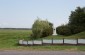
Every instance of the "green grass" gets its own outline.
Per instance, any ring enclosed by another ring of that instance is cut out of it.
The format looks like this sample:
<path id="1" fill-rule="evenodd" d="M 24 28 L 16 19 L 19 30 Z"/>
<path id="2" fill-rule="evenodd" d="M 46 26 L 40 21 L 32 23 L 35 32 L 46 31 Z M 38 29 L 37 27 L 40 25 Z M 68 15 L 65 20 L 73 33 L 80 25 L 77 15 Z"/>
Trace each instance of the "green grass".
<path id="1" fill-rule="evenodd" d="M 58 35 L 54 36 L 49 36 L 42 39 L 53 39 L 51 38 L 56 39 L 60 39 L 64 38 L 71 39 L 75 39 L 80 38 L 85 39 L 85 32 L 82 32 L 77 34 L 69 36 Z"/>
<path id="2" fill-rule="evenodd" d="M 29 39 L 31 32 L 31 30 L 0 30 L 0 48 L 8 47 L 6 48 L 12 47 L 17 45 L 15 44 L 17 44 L 19 39 L 26 39 L 24 40 Z"/>
<path id="3" fill-rule="evenodd" d="M 32 51 L 85 51 L 85 46 L 78 46 L 66 45 L 55 45 L 57 46 L 53 45 L 55 46 L 51 45 L 47 45 L 49 46 L 16 46 L 8 47 L 0 48 L 0 50 L 18 50 L 25 51 L 23 50 Z"/>
<path id="4" fill-rule="evenodd" d="M 81 51 L 79 50 L 85 51 L 85 46 L 69 46 L 63 45 L 49 46 L 21 46 L 17 45 L 19 39 L 20 39 L 30 40 L 30 34 L 33 32 L 30 30 L 5 30 L 1 29 L 0 32 L 0 50 L 42 50 L 40 51 L 45 50 L 60 50 L 73 51 Z M 55 38 L 53 39 L 66 38 L 81 38 L 79 37 L 84 38 L 85 38 L 85 32 L 84 32 L 70 36 L 63 36 L 59 35 L 55 36 L 49 36 L 44 38 L 44 39 L 48 39 Z"/>

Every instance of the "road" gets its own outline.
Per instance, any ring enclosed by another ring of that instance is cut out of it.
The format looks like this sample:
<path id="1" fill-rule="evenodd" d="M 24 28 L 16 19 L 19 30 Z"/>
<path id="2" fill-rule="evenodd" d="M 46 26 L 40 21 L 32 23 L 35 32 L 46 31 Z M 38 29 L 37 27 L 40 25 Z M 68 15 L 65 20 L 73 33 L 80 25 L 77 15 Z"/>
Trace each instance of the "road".
<path id="1" fill-rule="evenodd" d="M 0 51 L 0 55 L 85 55 L 85 52 L 79 52 L 81 51 L 77 52 L 71 52 L 67 51 L 69 52 L 63 51 Z"/>

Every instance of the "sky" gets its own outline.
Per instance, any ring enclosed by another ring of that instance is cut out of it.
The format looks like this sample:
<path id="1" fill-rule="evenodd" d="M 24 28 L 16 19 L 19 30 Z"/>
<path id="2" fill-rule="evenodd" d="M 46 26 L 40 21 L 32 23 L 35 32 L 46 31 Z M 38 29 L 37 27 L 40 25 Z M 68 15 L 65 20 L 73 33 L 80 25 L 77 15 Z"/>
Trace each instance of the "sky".
<path id="1" fill-rule="evenodd" d="M 85 0 L 0 0 L 0 28 L 31 28 L 34 22 L 37 18 L 38 17 L 43 20 L 47 20 L 46 19 L 50 22 L 54 24 L 54 28 L 55 27 L 59 26 L 63 24 L 67 24 L 69 20 L 69 17 L 71 13 L 71 11 L 73 11 L 77 8 L 75 7 L 81 6 L 79 7 L 84 7 L 85 5 Z"/>

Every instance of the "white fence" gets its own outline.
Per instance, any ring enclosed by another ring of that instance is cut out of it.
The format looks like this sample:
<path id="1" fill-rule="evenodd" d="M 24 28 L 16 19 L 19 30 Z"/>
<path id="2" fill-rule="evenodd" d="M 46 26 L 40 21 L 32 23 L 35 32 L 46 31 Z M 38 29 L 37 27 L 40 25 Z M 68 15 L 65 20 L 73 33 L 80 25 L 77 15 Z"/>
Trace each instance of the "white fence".
<path id="1" fill-rule="evenodd" d="M 46 40 L 48 39 L 43 39 L 41 40 L 35 40 L 29 41 L 23 40 L 19 40 L 19 45 L 49 45 L 47 44 L 52 45 L 60 45 L 58 44 L 67 45 L 65 44 L 74 45 L 85 45 L 85 39 L 54 39 Z"/>

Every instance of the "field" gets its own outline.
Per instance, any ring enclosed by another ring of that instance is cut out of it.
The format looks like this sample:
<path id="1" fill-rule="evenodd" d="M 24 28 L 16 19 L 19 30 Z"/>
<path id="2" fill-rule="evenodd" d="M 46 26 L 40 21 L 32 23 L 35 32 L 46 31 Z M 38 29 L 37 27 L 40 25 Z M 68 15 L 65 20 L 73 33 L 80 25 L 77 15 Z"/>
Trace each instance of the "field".
<path id="1" fill-rule="evenodd" d="M 29 40 L 30 38 L 30 34 L 33 32 L 30 30 L 8 30 L 0 29 L 0 50 L 60 50 L 73 51 L 81 51 L 79 50 L 85 51 L 85 46 L 69 46 L 63 45 L 49 46 L 20 46 L 16 44 L 18 44 L 18 40 L 21 39 Z M 50 36 L 44 38 L 46 39 L 56 38 L 54 39 L 62 38 L 81 38 L 79 37 L 84 38 L 85 38 L 85 32 L 80 33 L 75 35 L 69 36 L 63 36 L 59 35 L 55 36 Z"/>
<path id="2" fill-rule="evenodd" d="M 31 34 L 31 30 L 5 30 L 1 29 L 0 32 L 0 48 L 4 48 L 15 47 L 19 39 L 28 39 L 29 38 L 29 34 Z"/>

